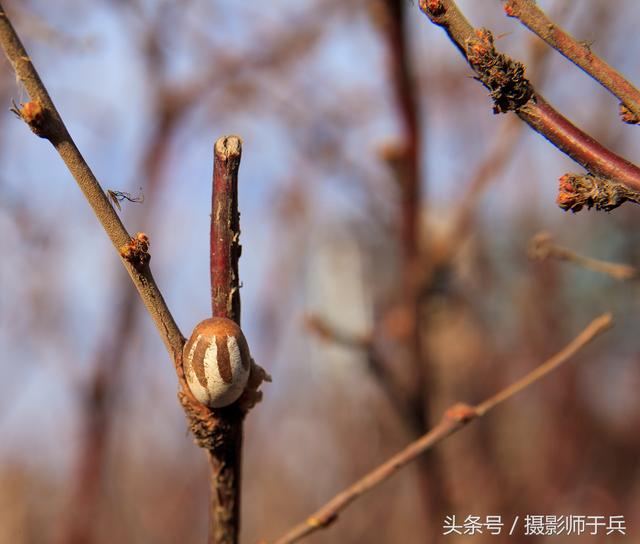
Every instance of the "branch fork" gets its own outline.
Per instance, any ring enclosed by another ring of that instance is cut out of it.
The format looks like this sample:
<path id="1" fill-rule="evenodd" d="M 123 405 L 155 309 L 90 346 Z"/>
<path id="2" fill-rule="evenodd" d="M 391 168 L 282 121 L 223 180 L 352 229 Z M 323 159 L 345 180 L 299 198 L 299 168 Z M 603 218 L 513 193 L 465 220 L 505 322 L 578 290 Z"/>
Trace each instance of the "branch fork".
<path id="1" fill-rule="evenodd" d="M 494 100 L 494 112 L 513 111 L 533 129 L 544 137 L 561 151 L 585 168 L 587 179 L 572 187 L 563 186 L 559 204 L 575 211 L 591 204 L 598 209 L 611 210 L 627 200 L 637 201 L 636 191 L 640 191 L 640 168 L 609 150 L 573 124 L 546 102 L 543 96 L 536 92 L 524 75 L 523 65 L 496 51 L 490 31 L 474 28 L 464 16 L 453 0 L 420 0 L 420 8 L 434 24 L 441 26 L 475 71 L 478 79 L 489 89 Z M 608 70 L 608 77 L 620 84 L 613 87 L 614 91 L 629 90 L 620 76 L 614 77 L 613 71 Z M 508 1 L 510 15 L 515 14 L 515 0 Z M 633 111 L 633 98 L 623 101 L 629 110 Z M 528 0 L 521 0 L 518 4 L 525 7 L 535 6 Z M 574 203 L 576 196 L 572 193 L 579 194 L 578 200 Z M 623 96 L 621 91 L 616 96 Z"/>

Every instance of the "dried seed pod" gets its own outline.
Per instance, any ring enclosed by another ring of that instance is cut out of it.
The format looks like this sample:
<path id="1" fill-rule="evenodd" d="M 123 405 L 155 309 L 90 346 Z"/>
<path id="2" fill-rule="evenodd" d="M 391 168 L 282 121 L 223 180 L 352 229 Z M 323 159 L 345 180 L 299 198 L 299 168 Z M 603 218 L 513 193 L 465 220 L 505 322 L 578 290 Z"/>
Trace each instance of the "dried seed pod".
<path id="1" fill-rule="evenodd" d="M 194 329 L 183 351 L 183 366 L 187 383 L 194 397 L 200 402 L 212 408 L 219 408 L 229 405 L 238 399 L 244 390 L 248 380 L 251 364 L 250 352 L 245 338 L 239 326 L 228 318 L 214 317 L 200 322 Z"/>

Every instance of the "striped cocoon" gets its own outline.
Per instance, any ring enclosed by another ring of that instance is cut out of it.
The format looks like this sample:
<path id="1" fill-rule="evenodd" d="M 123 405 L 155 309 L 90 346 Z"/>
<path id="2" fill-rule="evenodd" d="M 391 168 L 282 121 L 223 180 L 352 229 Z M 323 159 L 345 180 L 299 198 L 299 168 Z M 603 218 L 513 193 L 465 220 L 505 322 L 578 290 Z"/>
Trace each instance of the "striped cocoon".
<path id="1" fill-rule="evenodd" d="M 187 383 L 192 393 L 198 401 L 212 408 L 220 408 L 230 405 L 238 399 L 244 390 L 249 377 L 251 358 L 246 340 L 239 326 L 230 319 L 215 317 L 200 322 L 194 329 L 183 351 L 183 366 Z"/>

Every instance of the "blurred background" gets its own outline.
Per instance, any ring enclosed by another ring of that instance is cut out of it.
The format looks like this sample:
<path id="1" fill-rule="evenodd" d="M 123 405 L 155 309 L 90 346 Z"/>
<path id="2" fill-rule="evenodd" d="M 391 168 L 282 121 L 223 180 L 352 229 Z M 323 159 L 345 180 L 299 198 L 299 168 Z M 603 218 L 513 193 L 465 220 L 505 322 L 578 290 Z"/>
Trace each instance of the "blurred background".
<path id="1" fill-rule="evenodd" d="M 444 516 L 500 515 L 508 526 L 516 515 L 625 515 L 629 541 L 637 540 L 640 520 L 640 347 L 637 336 L 638 282 L 619 280 L 557 260 L 533 260 L 527 255 L 531 237 L 543 230 L 582 255 L 640 266 L 638 211 L 629 204 L 612 212 L 563 213 L 554 203 L 558 177 L 581 169 L 510 115 L 493 115 L 489 97 L 444 33 L 420 13 L 417 2 L 394 0 L 274 0 L 270 2 L 123 0 L 78 1 L 4 0 L 3 4 L 75 140 L 104 188 L 144 195 L 144 203 L 123 202 L 121 216 L 129 232 L 144 231 L 151 237 L 152 270 L 184 335 L 210 313 L 208 243 L 213 143 L 220 135 L 239 134 L 244 142 L 240 172 L 242 317 L 253 356 L 274 378 L 246 423 L 242 507 L 243 541 L 271 540 L 429 428 L 447 407 L 458 401 L 477 403 L 515 380 L 561 348 L 601 311 L 613 310 L 617 325 L 568 365 L 455 436 L 357 502 L 332 527 L 308 539 L 317 543 L 519 542 L 524 536 L 442 536 Z M 109 242 L 55 151 L 8 111 L 12 103 L 28 100 L 3 56 L 0 75 L 0 543 L 79 542 L 204 542 L 207 529 L 207 473 L 205 456 L 192 442 L 176 397 L 176 379 L 171 361 Z M 493 29 L 498 48 L 525 62 L 535 88 L 579 126 L 629 160 L 637 159 L 638 128 L 619 121 L 617 101 L 569 62 L 532 37 L 495 2 L 459 2 L 472 24 Z M 637 2 L 540 2 L 542 8 L 634 82 L 640 78 Z"/>

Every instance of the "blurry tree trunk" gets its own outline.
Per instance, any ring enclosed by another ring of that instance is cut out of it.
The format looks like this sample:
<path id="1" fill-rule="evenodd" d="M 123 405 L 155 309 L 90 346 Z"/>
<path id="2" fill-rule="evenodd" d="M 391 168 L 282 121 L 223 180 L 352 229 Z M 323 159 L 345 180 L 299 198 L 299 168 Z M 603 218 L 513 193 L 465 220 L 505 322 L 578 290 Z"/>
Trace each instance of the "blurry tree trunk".
<path id="1" fill-rule="evenodd" d="M 433 423 L 431 416 L 431 406 L 437 386 L 430 368 L 430 358 L 423 340 L 428 325 L 423 317 L 423 310 L 428 302 L 422 294 L 423 269 L 430 256 L 424 255 L 425 246 L 422 234 L 422 214 L 426 207 L 422 187 L 422 168 L 423 130 L 417 90 L 411 67 L 410 38 L 407 26 L 407 7 L 412 7 L 404 0 L 382 0 L 381 5 L 385 7 L 379 18 L 381 31 L 387 45 L 390 80 L 403 138 L 397 149 L 388 150 L 388 159 L 394 173 L 400 195 L 399 220 L 399 232 L 401 252 L 401 268 L 398 287 L 399 302 L 392 315 L 395 320 L 401 322 L 395 350 L 395 365 L 405 367 L 400 373 L 409 373 L 405 388 L 397 391 L 398 395 L 406 395 L 406 400 L 398 399 L 396 406 L 405 406 L 409 413 L 401 414 L 414 437 L 424 434 Z M 433 524 L 438 524 L 448 503 L 442 468 L 436 452 L 430 451 L 418 460 L 421 492 L 425 498 L 428 514 Z"/>

